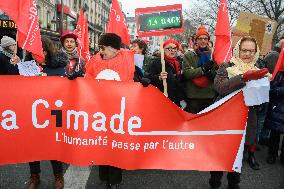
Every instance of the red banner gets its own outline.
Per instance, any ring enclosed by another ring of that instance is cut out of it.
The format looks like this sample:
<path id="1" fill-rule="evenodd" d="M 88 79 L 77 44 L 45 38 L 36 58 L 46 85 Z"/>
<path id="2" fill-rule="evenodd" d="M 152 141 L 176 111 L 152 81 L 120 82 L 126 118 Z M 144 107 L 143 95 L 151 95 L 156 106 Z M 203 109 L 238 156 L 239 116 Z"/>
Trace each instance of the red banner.
<path id="1" fill-rule="evenodd" d="M 16 23 L 18 32 L 18 45 L 22 48 L 32 53 L 38 62 L 42 62 L 44 61 L 44 57 L 40 33 L 40 29 L 38 23 L 37 9 L 36 4 L 36 0 L 17 0 L 8 3 L 6 0 L 0 0 L 0 4 L 1 10 L 3 10 L 8 16 L 12 18 L 15 23 Z"/>
<path id="2" fill-rule="evenodd" d="M 0 149 L 2 156 L 0 156 L 0 164 L 9 164 L 50 159 L 78 165 L 101 165 L 106 164 L 130 170 L 137 169 L 197 170 L 207 171 L 212 170 L 231 171 L 233 167 L 237 170 L 241 168 L 236 166 L 237 155 L 242 154 L 240 144 L 243 137 L 248 109 L 243 102 L 243 97 L 241 93 L 237 94 L 209 112 L 197 115 L 187 113 L 179 108 L 154 87 L 150 86 L 145 89 L 140 83 L 107 81 L 79 78 L 74 81 L 59 77 L 37 77 L 1 76 L 0 90 L 5 92 L 0 93 L 0 134 L 1 138 Z"/>

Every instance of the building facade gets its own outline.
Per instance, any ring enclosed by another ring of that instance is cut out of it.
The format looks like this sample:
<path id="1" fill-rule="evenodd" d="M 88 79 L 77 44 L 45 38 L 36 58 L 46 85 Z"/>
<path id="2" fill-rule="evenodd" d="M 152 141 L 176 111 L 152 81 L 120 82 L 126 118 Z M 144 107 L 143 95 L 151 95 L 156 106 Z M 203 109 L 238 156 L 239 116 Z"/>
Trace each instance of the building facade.
<path id="1" fill-rule="evenodd" d="M 126 17 L 127 26 L 128 28 L 128 33 L 129 31 L 131 41 L 135 40 L 138 36 L 137 31 L 136 21 L 135 17 Z"/>
<path id="2" fill-rule="evenodd" d="M 49 37 L 52 40 L 59 44 L 60 33 L 66 30 L 73 31 L 76 27 L 78 18 L 80 10 L 82 7 L 87 20 L 88 18 L 89 34 L 90 49 L 93 53 L 97 45 L 98 39 L 101 34 L 106 31 L 112 0 L 37 0 L 38 17 L 41 35 Z M 16 25 L 5 13 L 0 11 L 0 38 L 4 35 L 8 35 L 16 39 Z"/>

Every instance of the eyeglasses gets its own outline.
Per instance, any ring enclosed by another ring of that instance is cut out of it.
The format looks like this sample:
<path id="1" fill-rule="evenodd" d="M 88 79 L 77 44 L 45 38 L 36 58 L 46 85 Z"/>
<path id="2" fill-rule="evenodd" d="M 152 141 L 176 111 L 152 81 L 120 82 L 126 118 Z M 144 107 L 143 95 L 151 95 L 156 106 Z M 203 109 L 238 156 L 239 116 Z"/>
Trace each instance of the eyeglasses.
<path id="1" fill-rule="evenodd" d="M 98 45 L 99 50 L 105 51 L 103 50 L 105 50 L 105 46 L 101 45 Z"/>
<path id="2" fill-rule="evenodd" d="M 174 47 L 169 47 L 164 49 L 167 49 L 165 50 L 172 51 L 177 51 L 177 47 L 172 48 Z"/>
<path id="3" fill-rule="evenodd" d="M 256 50 L 254 49 L 242 49 L 239 51 L 243 54 L 249 53 L 250 54 L 255 54 L 256 52 Z"/>
<path id="4" fill-rule="evenodd" d="M 202 41 L 202 40 L 207 41 L 209 40 L 209 38 L 205 38 L 204 36 L 204 38 L 201 37 L 199 38 L 196 39 Z"/>

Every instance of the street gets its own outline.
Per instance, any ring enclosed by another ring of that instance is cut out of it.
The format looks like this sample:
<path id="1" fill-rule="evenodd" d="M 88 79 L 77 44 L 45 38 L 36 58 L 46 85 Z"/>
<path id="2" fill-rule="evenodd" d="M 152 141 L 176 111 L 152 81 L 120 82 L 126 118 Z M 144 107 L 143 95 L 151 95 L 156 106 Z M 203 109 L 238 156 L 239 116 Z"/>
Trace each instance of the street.
<path id="1" fill-rule="evenodd" d="M 152 170 L 139 170 L 135 171 L 123 171 L 123 181 L 121 185 L 121 189 L 201 189 L 208 189 L 210 188 L 208 184 L 209 174 L 208 172 L 189 171 L 174 171 Z M 267 148 L 261 145 L 261 149 L 256 155 L 261 165 L 261 170 L 255 171 L 249 168 L 247 163 L 244 161 L 243 172 L 241 178 L 241 188 L 244 189 L 284 189 L 284 166 L 280 163 L 278 159 L 276 164 L 270 165 L 265 162 Z M 104 184 L 99 181 L 98 176 L 98 166 L 86 167 L 78 167 L 65 165 L 66 170 L 64 175 L 65 181 L 65 188 L 70 189 L 104 189 Z M 27 163 L 23 164 L 0 166 L 0 189 L 23 189 L 25 181 L 29 178 L 29 168 Z M 43 161 L 41 164 L 42 171 L 40 189 L 52 189 L 53 179 L 52 170 L 49 161 Z M 225 175 L 224 175 L 221 189 L 225 189 L 227 184 Z"/>

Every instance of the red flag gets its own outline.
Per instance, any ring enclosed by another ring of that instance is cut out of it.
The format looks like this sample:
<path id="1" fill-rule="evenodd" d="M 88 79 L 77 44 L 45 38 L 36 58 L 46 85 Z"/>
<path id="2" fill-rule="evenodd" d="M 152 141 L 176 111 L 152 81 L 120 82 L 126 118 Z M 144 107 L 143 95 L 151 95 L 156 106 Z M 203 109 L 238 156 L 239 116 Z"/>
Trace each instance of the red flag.
<path id="1" fill-rule="evenodd" d="M 6 0 L 0 0 L 0 4 L 1 10 L 2 10 L 13 19 L 17 26 L 18 32 L 18 45 L 22 48 L 32 53 L 38 62 L 42 62 L 44 61 L 44 57 L 40 33 L 40 29 L 38 24 L 38 20 L 36 4 L 36 0 L 14 0 L 13 3 L 9 3 L 8 4 Z"/>
<path id="2" fill-rule="evenodd" d="M 272 79 L 270 80 L 274 80 L 275 77 L 278 71 L 284 71 L 284 42 L 282 42 L 282 45 L 280 54 L 276 65 L 274 69 L 273 76 L 272 74 Z"/>
<path id="3" fill-rule="evenodd" d="M 77 34 L 78 38 L 78 40 L 77 38 L 79 44 L 78 49 L 79 54 L 84 58 L 87 63 L 90 59 L 89 44 L 88 28 L 88 24 L 87 20 L 84 15 L 83 11 L 81 8 L 76 28 L 74 32 L 75 33 Z"/>
<path id="4" fill-rule="evenodd" d="M 232 55 L 232 43 L 230 27 L 227 5 L 227 0 L 220 0 L 220 4 L 217 19 L 216 30 L 215 34 L 216 38 L 216 41 L 214 51 L 214 59 L 216 63 L 220 65 L 224 62 L 228 62 L 231 59 Z"/>
<path id="5" fill-rule="evenodd" d="M 127 26 L 125 17 L 121 10 L 121 9 L 117 0 L 113 0 L 112 3 L 112 7 L 110 13 L 109 20 L 107 28 L 107 32 L 110 33 L 114 33 L 120 36 L 123 44 L 128 45 L 130 44 L 130 37 Z"/>

